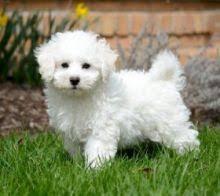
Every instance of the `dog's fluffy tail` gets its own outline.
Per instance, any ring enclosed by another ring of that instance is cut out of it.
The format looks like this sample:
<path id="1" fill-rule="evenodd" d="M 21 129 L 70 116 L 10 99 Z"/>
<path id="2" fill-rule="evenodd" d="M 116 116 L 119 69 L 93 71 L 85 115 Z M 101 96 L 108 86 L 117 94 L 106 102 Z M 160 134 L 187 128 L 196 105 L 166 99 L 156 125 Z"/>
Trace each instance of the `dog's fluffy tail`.
<path id="1" fill-rule="evenodd" d="M 182 70 L 179 62 L 177 58 L 171 51 L 167 50 L 160 52 L 153 61 L 151 69 L 149 71 L 149 76 L 154 80 L 160 80 L 169 81 L 174 83 L 178 90 L 182 90 L 184 88 L 185 84 L 185 78 L 183 74 L 183 70 Z"/>

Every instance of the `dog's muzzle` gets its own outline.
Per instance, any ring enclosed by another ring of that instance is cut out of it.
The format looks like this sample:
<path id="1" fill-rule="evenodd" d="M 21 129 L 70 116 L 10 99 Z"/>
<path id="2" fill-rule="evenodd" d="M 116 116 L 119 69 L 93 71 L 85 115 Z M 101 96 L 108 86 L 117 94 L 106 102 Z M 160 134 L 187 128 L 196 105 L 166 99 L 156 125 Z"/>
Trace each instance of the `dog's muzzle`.
<path id="1" fill-rule="evenodd" d="M 79 83 L 80 82 L 80 78 L 78 77 L 71 77 L 70 80 L 70 82 L 74 89 L 76 89 L 76 87 Z"/>

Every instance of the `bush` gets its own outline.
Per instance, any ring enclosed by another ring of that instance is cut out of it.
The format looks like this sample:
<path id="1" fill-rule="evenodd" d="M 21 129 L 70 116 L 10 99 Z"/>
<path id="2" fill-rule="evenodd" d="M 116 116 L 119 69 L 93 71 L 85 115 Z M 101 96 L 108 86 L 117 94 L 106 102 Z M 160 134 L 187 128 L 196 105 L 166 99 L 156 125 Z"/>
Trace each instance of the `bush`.
<path id="1" fill-rule="evenodd" d="M 194 121 L 207 122 L 220 122 L 220 59 L 210 60 L 206 58 L 202 58 L 200 54 L 194 58 L 189 59 L 187 63 L 183 66 L 185 70 L 185 74 L 187 79 L 187 83 L 186 87 L 182 92 L 185 102 L 192 112 L 192 118 Z M 127 51 L 118 44 L 119 60 L 119 67 L 122 69 L 133 69 L 148 70 L 150 66 L 153 59 L 158 52 L 168 47 L 168 35 L 164 33 L 161 33 L 156 36 L 152 36 L 145 27 L 138 35 L 131 44 L 131 48 Z"/>
<path id="2" fill-rule="evenodd" d="M 134 39 L 128 52 L 118 43 L 117 46 L 119 54 L 119 67 L 122 69 L 141 69 L 148 70 L 150 67 L 152 59 L 162 50 L 168 47 L 168 35 L 165 33 L 160 33 L 155 36 L 154 36 L 150 33 L 146 27 L 144 27 L 138 35 Z"/>
<path id="3" fill-rule="evenodd" d="M 37 12 L 24 17 L 24 14 L 14 11 L 8 19 L 7 23 L 4 26 L 0 24 L 0 82 L 9 80 L 13 82 L 20 83 L 26 83 L 30 85 L 41 85 L 41 80 L 40 76 L 38 72 L 38 65 L 35 59 L 34 54 L 34 49 L 41 43 L 49 39 L 51 35 L 56 32 L 62 32 L 62 31 L 74 29 L 75 27 L 79 27 L 79 24 L 82 18 L 70 19 L 69 17 L 65 17 L 61 22 L 54 21 L 57 20 L 49 13 L 48 22 L 47 20 L 48 28 L 47 32 L 39 28 L 42 24 L 42 20 L 43 16 L 42 13 Z M 84 20 L 83 26 L 84 30 L 88 25 L 88 23 Z M 3 12 L 0 16 L 2 18 L 6 16 Z"/>
<path id="4" fill-rule="evenodd" d="M 183 92 L 183 95 L 186 103 L 191 110 L 193 119 L 198 120 L 201 122 L 209 122 L 213 123 L 216 122 L 220 122 L 220 59 L 210 60 L 205 58 L 201 58 L 201 56 L 197 56 L 197 57 L 190 59 L 184 67 L 185 69 L 185 74 L 187 78 L 187 83 L 186 87 Z"/>

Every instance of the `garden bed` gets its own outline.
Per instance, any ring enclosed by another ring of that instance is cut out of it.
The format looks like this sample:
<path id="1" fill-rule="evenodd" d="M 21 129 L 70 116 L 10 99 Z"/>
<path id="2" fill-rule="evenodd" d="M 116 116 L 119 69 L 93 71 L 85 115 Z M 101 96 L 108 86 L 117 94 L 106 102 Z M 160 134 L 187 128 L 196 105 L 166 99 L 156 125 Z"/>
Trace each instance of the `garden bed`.
<path id="1" fill-rule="evenodd" d="M 44 101 L 44 96 L 41 88 L 31 88 L 27 86 L 22 86 L 10 83 L 4 83 L 0 85 L 0 136 L 5 135 L 13 131 L 17 131 L 21 129 L 42 130 L 46 129 L 48 126 L 48 117 L 46 113 L 46 107 Z"/>

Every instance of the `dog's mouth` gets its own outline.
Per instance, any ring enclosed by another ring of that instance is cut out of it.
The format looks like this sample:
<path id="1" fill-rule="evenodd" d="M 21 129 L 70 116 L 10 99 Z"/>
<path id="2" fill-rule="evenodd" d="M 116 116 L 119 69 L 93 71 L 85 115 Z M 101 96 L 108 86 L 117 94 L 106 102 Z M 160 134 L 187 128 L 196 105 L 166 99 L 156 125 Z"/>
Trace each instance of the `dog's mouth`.
<path id="1" fill-rule="evenodd" d="M 75 86 L 70 89 L 74 92 L 78 92 L 82 90 L 80 87 L 76 86 Z"/>
<path id="2" fill-rule="evenodd" d="M 78 90 L 77 86 L 73 86 L 72 89 L 74 90 Z"/>

